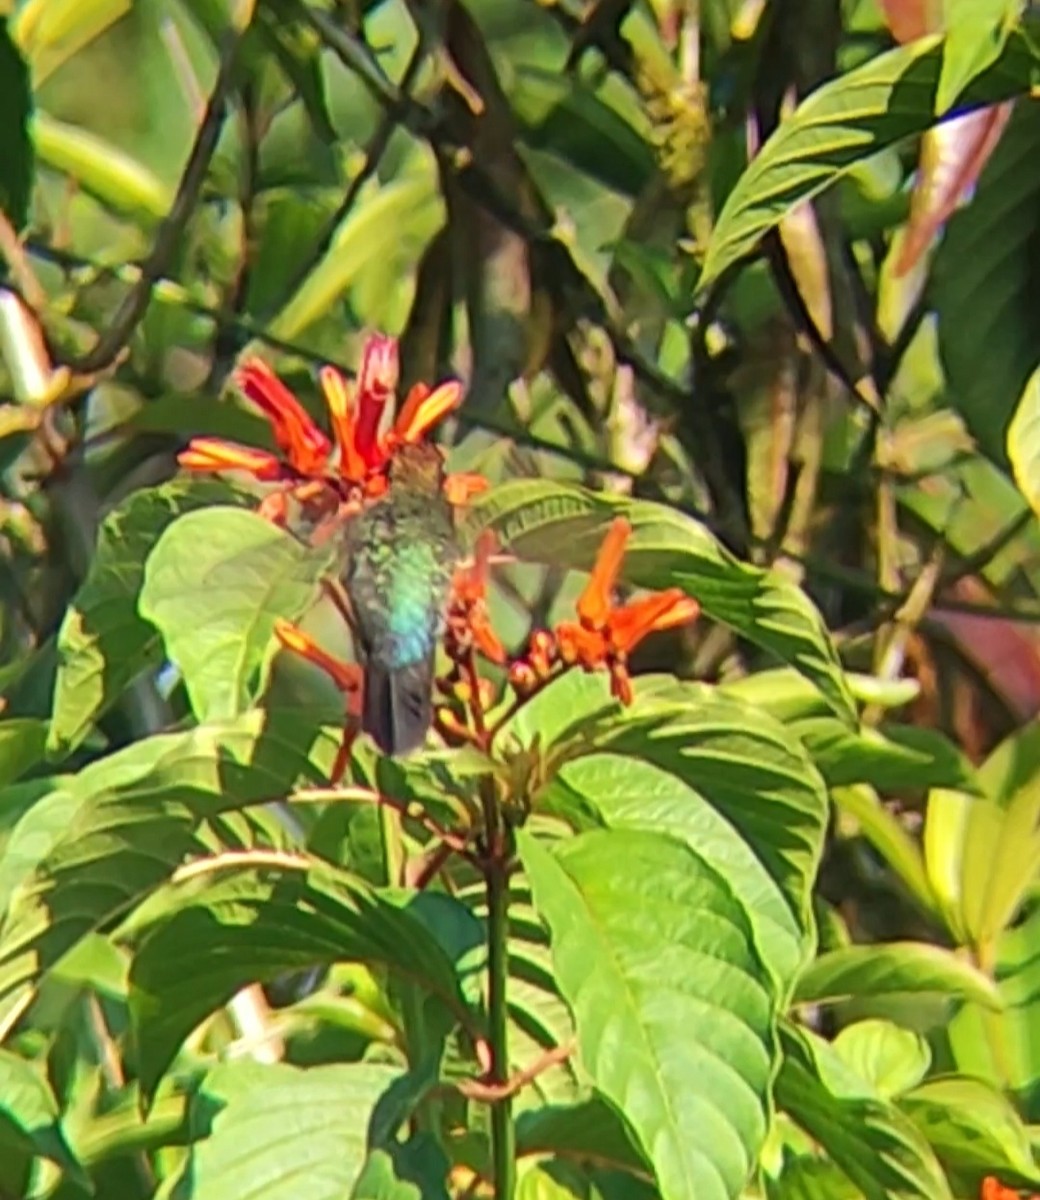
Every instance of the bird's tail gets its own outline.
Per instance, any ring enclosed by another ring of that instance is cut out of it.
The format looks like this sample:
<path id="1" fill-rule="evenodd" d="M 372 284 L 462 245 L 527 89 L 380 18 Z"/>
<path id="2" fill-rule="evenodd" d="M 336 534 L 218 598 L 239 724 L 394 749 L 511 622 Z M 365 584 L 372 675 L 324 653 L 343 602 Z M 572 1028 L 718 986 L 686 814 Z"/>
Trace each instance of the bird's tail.
<path id="1" fill-rule="evenodd" d="M 432 719 L 432 690 L 434 661 L 432 655 L 429 660 L 391 670 L 369 660 L 365 673 L 362 718 L 362 727 L 373 739 L 384 755 L 405 756 L 423 745 Z"/>

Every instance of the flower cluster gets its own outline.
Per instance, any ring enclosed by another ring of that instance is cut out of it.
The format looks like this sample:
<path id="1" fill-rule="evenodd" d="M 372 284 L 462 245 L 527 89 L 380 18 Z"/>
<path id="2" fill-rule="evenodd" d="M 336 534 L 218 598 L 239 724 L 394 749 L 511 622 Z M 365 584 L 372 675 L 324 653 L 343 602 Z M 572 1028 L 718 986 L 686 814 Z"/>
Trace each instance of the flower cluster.
<path id="1" fill-rule="evenodd" d="M 420 383 L 411 389 L 392 421 L 387 420 L 399 377 L 396 341 L 377 335 L 366 342 L 356 380 L 350 382 L 330 366 L 320 370 L 320 382 L 330 419 L 331 437 L 323 431 L 269 367 L 259 359 L 248 359 L 235 371 L 234 381 L 269 421 L 279 453 L 206 437 L 194 438 L 179 459 L 182 466 L 197 471 L 246 472 L 259 481 L 279 485 L 262 500 L 260 513 L 281 524 L 287 520 L 290 496 L 329 532 L 388 490 L 388 466 L 399 448 L 419 442 L 462 402 L 462 385 L 451 380 L 432 389 Z M 437 727 L 448 742 L 470 741 L 488 752 L 497 733 L 524 700 L 571 668 L 608 671 L 612 694 L 625 705 L 633 699 L 627 658 L 647 634 L 684 625 L 698 617 L 699 605 L 675 587 L 620 604 L 615 596 L 632 526 L 620 516 L 610 526 L 572 621 L 562 621 L 552 630 L 535 630 L 522 656 L 511 659 L 489 619 L 488 593 L 497 546 L 491 529 L 478 536 L 472 559 L 457 571 L 446 619 L 444 645 L 450 667 L 436 683 L 444 702 L 437 710 Z M 331 656 L 297 625 L 281 620 L 274 631 L 282 644 L 325 672 L 346 700 L 345 736 L 331 774 L 334 782 L 344 774 L 362 709 L 363 668 Z M 450 504 L 461 505 L 488 485 L 479 475 L 448 475 L 443 488 Z M 478 659 L 503 668 L 511 698 L 500 696 L 500 686 L 479 674 Z M 342 591 L 330 582 L 326 590 L 349 624 L 353 619 Z"/>
<path id="2" fill-rule="evenodd" d="M 422 441 L 434 426 L 457 408 L 464 394 L 458 381 L 447 381 L 432 389 L 419 383 L 410 390 L 388 430 L 383 432 L 387 406 L 396 393 L 398 374 L 397 342 L 392 338 L 376 334 L 366 341 L 357 378 L 351 382 L 330 365 L 320 369 L 319 380 L 332 425 L 332 439 L 321 429 L 263 359 L 247 358 L 236 370 L 232 380 L 267 419 L 280 454 L 212 437 L 195 437 L 177 459 L 181 466 L 194 471 L 247 473 L 260 482 L 282 484 L 261 503 L 261 514 L 280 524 L 285 522 L 289 495 L 313 515 L 346 515 L 386 492 L 386 469 L 397 447 Z M 448 476 L 445 487 L 450 502 L 460 505 L 487 486 L 483 479 L 469 475 Z"/>

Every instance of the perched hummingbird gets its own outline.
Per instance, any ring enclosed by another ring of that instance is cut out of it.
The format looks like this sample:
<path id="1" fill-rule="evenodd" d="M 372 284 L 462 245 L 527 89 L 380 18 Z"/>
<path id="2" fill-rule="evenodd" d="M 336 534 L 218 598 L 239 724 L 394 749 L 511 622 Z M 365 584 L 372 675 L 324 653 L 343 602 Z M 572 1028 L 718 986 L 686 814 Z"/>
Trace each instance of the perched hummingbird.
<path id="1" fill-rule="evenodd" d="M 348 560 L 343 580 L 350 603 L 364 671 L 362 726 L 385 754 L 404 755 L 421 746 L 432 719 L 432 690 L 436 646 L 443 632 L 454 569 L 461 556 L 456 537 L 452 508 L 443 494 L 444 467 L 441 453 L 434 445 L 401 446 L 389 464 L 389 491 L 352 521 L 346 534 Z"/>

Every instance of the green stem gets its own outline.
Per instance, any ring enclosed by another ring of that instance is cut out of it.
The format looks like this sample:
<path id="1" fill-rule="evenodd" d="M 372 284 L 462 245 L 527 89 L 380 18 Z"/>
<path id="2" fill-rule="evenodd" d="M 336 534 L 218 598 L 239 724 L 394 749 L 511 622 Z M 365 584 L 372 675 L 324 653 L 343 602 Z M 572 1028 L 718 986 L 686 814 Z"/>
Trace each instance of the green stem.
<path id="1" fill-rule="evenodd" d="M 507 1084 L 509 1076 L 507 990 L 508 966 L 509 841 L 507 829 L 500 828 L 491 840 L 485 874 L 488 906 L 489 1028 L 491 1055 L 491 1083 Z M 512 1200 L 514 1194 L 516 1146 L 510 1096 L 504 1096 L 492 1102 L 491 1121 L 491 1145 L 495 1200 Z"/>

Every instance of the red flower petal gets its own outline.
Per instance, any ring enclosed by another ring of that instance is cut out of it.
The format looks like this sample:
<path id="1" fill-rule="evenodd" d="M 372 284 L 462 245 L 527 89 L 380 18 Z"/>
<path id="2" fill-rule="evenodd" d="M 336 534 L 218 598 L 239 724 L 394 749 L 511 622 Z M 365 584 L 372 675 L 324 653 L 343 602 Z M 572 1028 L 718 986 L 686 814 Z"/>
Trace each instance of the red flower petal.
<path id="1" fill-rule="evenodd" d="M 395 339 L 382 335 L 374 335 L 366 339 L 356 385 L 358 399 L 356 437 L 355 443 L 358 453 L 369 469 L 381 466 L 386 458 L 386 452 L 380 441 L 379 432 L 387 401 L 393 396 L 397 385 L 399 369 L 397 343 Z"/>
<path id="2" fill-rule="evenodd" d="M 354 403 L 353 386 L 332 366 L 324 366 L 319 373 L 319 380 L 330 415 L 340 457 L 339 469 L 341 477 L 351 483 L 362 483 L 367 472 L 367 465 L 357 449 L 356 413 Z"/>
<path id="3" fill-rule="evenodd" d="M 272 427 L 277 443 L 294 469 L 303 474 L 318 474 L 324 471 L 331 448 L 330 441 L 288 389 L 266 363 L 256 357 L 244 361 L 234 374 L 235 381 L 247 397 L 262 410 Z"/>
<path id="4" fill-rule="evenodd" d="M 462 385 L 456 381 L 448 381 L 439 385 L 431 392 L 427 386 L 420 384 L 412 388 L 395 422 L 393 432 L 394 440 L 402 444 L 413 444 L 422 440 L 432 427 L 460 405 L 463 397 Z"/>

